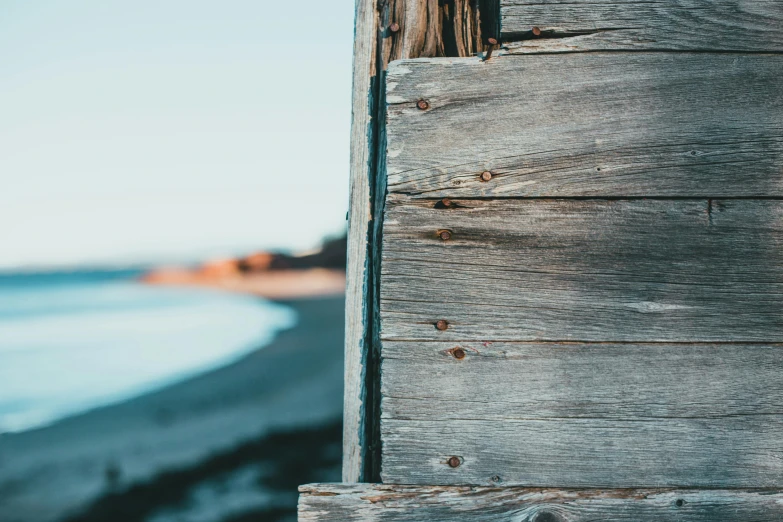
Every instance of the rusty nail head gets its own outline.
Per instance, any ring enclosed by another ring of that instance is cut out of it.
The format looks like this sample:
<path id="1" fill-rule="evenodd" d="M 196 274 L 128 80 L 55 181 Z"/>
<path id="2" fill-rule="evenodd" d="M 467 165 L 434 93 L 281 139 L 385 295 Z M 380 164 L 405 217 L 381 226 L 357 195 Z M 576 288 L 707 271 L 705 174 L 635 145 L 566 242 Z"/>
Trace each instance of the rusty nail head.
<path id="1" fill-rule="evenodd" d="M 463 360 L 466 355 L 465 351 L 461 348 L 455 348 L 452 352 L 453 356 L 457 359 Z"/>
<path id="2" fill-rule="evenodd" d="M 452 202 L 451 201 L 449 198 L 443 198 L 441 201 L 442 204 L 446 207 L 450 207 Z"/>
<path id="3" fill-rule="evenodd" d="M 441 331 L 445 331 L 448 327 L 449 325 L 447 321 L 445 320 L 438 320 L 435 325 L 437 329 Z"/>
<path id="4" fill-rule="evenodd" d="M 481 180 L 486 182 L 491 180 L 492 178 L 492 173 L 489 171 L 485 171 L 480 175 Z"/>
<path id="5" fill-rule="evenodd" d="M 498 44 L 498 40 L 494 38 L 491 37 L 487 39 L 487 42 L 491 45 L 496 45 Z"/>
<path id="6" fill-rule="evenodd" d="M 395 33 L 399 31 L 400 29 L 400 27 L 398 23 L 394 22 L 389 26 L 389 30 L 393 33 Z"/>
<path id="7" fill-rule="evenodd" d="M 444 241 L 451 239 L 451 232 L 447 231 L 449 230 L 444 230 L 439 233 L 439 237 Z"/>
<path id="8" fill-rule="evenodd" d="M 456 456 L 453 456 L 448 459 L 448 465 L 453 468 L 455 468 L 459 467 L 461 463 L 460 459 Z"/>
<path id="9" fill-rule="evenodd" d="M 417 104 L 418 109 L 423 110 L 427 110 L 430 106 L 428 102 L 426 100 L 422 99 L 418 101 Z"/>
<path id="10" fill-rule="evenodd" d="M 538 36 L 541 34 L 541 31 L 539 27 L 535 26 L 533 28 L 532 26 L 532 31 L 533 35 Z"/>

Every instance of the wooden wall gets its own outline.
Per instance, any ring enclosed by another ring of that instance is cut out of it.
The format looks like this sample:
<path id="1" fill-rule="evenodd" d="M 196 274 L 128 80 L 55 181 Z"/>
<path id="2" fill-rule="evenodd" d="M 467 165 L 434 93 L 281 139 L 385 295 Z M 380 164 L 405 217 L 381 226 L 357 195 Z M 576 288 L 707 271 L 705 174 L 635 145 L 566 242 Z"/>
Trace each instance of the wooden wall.
<path id="1" fill-rule="evenodd" d="M 783 485 L 782 397 L 783 275 L 783 60 L 781 56 L 783 4 L 763 2 L 566 3 L 501 0 L 500 13 L 507 52 L 492 58 L 402 60 L 391 64 L 386 79 L 386 197 L 380 285 L 382 480 L 387 483 L 591 487 L 779 487 Z"/>
<path id="2" fill-rule="evenodd" d="M 501 46 L 477 46 L 488 37 L 473 37 L 455 59 L 427 43 L 427 37 L 406 37 L 376 55 L 382 61 L 396 57 L 381 78 L 374 156 L 370 283 L 364 288 L 364 355 L 375 353 L 375 366 L 358 366 L 373 389 L 372 410 L 361 410 L 363 422 L 375 425 L 362 443 L 382 450 L 372 458 L 384 484 L 415 484 L 421 487 L 361 486 L 340 490 L 322 486 L 304 490 L 302 517 L 332 521 L 328 504 L 344 515 L 348 506 L 367 516 L 361 520 L 409 520 L 414 507 L 436 520 L 586 520 L 601 515 L 607 520 L 777 520 L 777 504 L 745 488 L 765 488 L 777 495 L 783 484 L 783 409 L 783 149 L 783 3 L 778 1 L 696 0 L 574 2 L 499 0 L 497 25 L 487 23 L 485 10 L 466 18 L 477 27 L 496 27 Z M 689 501 L 667 491 L 613 496 L 610 490 L 581 497 L 569 488 L 661 488 L 695 488 Z M 541 512 L 541 497 L 515 487 L 567 488 L 546 497 L 557 505 Z M 427 10 L 400 3 L 419 29 L 434 19 Z M 505 506 L 493 515 L 475 519 L 479 497 Z M 416 59 L 407 59 L 402 50 L 416 48 Z M 489 489 L 447 489 L 462 485 Z"/>

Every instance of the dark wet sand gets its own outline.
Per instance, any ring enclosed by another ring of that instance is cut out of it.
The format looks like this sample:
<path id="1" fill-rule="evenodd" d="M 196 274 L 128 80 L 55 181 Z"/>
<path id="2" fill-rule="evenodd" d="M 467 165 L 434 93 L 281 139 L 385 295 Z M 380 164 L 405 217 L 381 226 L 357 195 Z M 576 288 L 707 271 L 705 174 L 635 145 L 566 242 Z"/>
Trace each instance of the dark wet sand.
<path id="1" fill-rule="evenodd" d="M 343 296 L 279 301 L 296 309 L 300 320 L 294 328 L 283 332 L 269 344 L 235 363 L 138 398 L 69 418 L 44 429 L 0 436 L 0 522 L 100 521 L 194 521 L 295 520 L 296 485 L 307 482 L 339 480 L 343 371 L 344 300 Z"/>

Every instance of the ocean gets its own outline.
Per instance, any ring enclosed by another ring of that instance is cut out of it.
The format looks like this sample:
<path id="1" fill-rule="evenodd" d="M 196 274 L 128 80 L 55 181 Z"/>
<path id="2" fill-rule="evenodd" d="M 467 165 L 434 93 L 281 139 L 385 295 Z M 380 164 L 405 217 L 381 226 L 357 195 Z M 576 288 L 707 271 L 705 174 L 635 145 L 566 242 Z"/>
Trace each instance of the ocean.
<path id="1" fill-rule="evenodd" d="M 268 342 L 279 330 L 293 326 L 296 314 L 289 308 L 254 297 L 208 290 L 149 286 L 138 283 L 139 270 L 85 270 L 69 272 L 33 273 L 0 273 L 0 433 L 26 430 L 46 425 L 59 419 L 97 407 L 131 398 L 231 362 Z"/>

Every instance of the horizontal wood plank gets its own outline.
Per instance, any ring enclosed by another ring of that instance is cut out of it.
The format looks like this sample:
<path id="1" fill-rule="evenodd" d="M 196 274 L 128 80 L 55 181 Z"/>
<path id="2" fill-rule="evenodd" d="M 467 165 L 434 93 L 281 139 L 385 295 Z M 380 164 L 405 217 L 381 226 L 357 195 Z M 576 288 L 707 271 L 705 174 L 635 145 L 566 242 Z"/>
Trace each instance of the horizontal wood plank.
<path id="1" fill-rule="evenodd" d="M 644 490 L 565 490 L 509 488 L 471 488 L 428 486 L 397 486 L 381 484 L 314 484 L 300 487 L 299 518 L 301 522 L 359 521 L 366 522 L 418 522 L 422 521 L 447 522 L 466 520 L 481 522 L 589 522 L 597 520 L 609 522 L 659 522 L 669 520 L 681 522 L 775 522 L 783 518 L 783 493 L 778 491 L 676 490 L 666 489 Z"/>
<path id="2" fill-rule="evenodd" d="M 698 50 L 783 51 L 783 4 L 777 0 L 756 0 L 749 2 L 738 0 L 669 0 L 654 2 L 630 0 L 597 1 L 593 0 L 500 0 L 503 40 L 515 52 L 536 52 L 631 49 L 636 50 Z M 533 34 L 533 27 L 537 27 L 539 34 Z"/>
<path id="3" fill-rule="evenodd" d="M 526 420 L 585 418 L 652 420 L 657 419 L 724 419 L 752 415 L 783 416 L 783 344 L 733 344 L 517 343 L 387 342 L 383 344 L 383 419 L 448 420 L 481 419 L 489 424 L 509 419 Z"/>
<path id="4" fill-rule="evenodd" d="M 388 203 L 384 224 L 381 285 L 381 335 L 384 340 L 414 340 L 696 342 L 783 342 L 783 201 L 773 200 L 452 200 L 450 209 L 428 201 Z M 438 234 L 448 230 L 448 241 Z"/>
<path id="5" fill-rule="evenodd" d="M 390 483 L 512 485 L 555 485 L 575 487 L 619 487 L 667 485 L 717 487 L 780 486 L 783 482 L 783 440 L 779 436 L 783 423 L 783 345 L 679 344 L 616 344 L 383 342 L 382 400 L 383 480 Z M 462 461 L 456 469 L 447 463 L 455 455 Z"/>
<path id="6" fill-rule="evenodd" d="M 485 62 L 475 58 L 406 60 L 392 63 L 387 76 L 387 172 L 389 194 L 402 194 L 416 198 L 459 197 L 577 197 L 582 196 L 783 197 L 783 55 L 679 53 L 576 53 L 563 55 L 501 56 Z M 480 178 L 484 170 L 492 173 L 489 182 Z M 419 100 L 426 101 L 425 110 L 416 107 Z"/>

